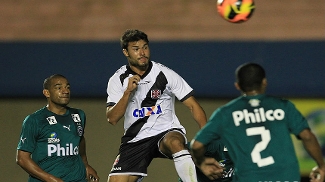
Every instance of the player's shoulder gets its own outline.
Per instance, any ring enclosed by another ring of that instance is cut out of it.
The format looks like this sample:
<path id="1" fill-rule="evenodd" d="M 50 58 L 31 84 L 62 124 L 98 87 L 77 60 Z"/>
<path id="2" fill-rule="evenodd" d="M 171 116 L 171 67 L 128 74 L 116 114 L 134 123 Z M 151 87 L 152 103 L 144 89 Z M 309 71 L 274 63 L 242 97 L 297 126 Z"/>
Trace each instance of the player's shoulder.
<path id="1" fill-rule="evenodd" d="M 125 74 L 127 71 L 127 65 L 124 65 L 122 66 L 112 75 L 111 76 L 108 81 L 108 83 L 110 83 L 114 85 L 118 84 L 121 80 L 121 77 L 125 77 L 121 75 L 125 75 Z"/>
<path id="2" fill-rule="evenodd" d="M 247 100 L 243 100 L 243 96 L 240 96 L 233 99 L 232 99 L 223 105 L 219 107 L 214 111 L 213 115 L 215 116 L 222 117 L 237 110 L 246 106 Z"/>
<path id="3" fill-rule="evenodd" d="M 118 69 L 117 69 L 113 75 L 112 76 L 112 77 L 121 75 L 122 74 L 127 70 L 127 65 L 124 65 L 122 66 Z"/>
<path id="4" fill-rule="evenodd" d="M 269 95 L 265 94 L 264 96 L 266 99 L 275 100 L 283 102 L 287 102 L 289 100 L 283 97 L 273 95 Z"/>
<path id="5" fill-rule="evenodd" d="M 153 61 L 151 61 L 152 65 L 153 65 L 153 69 L 158 69 L 162 71 L 174 71 L 172 69 L 165 65 L 164 64 Z"/>
<path id="6" fill-rule="evenodd" d="M 78 114 L 85 115 L 85 113 L 82 109 L 78 108 L 71 107 L 67 107 L 67 108 L 69 111 L 69 113 L 74 114 Z"/>
<path id="7" fill-rule="evenodd" d="M 243 95 L 236 98 L 230 101 L 226 104 L 225 105 L 226 107 L 237 106 L 240 104 L 246 104 L 248 103 L 252 105 L 256 105 L 258 106 L 261 102 L 265 102 L 269 104 L 273 104 L 271 103 L 278 104 L 283 104 L 292 103 L 289 100 L 282 97 L 275 96 L 271 95 L 262 94 L 255 96 L 247 96 Z"/>
<path id="8" fill-rule="evenodd" d="M 152 74 L 156 74 L 163 73 L 167 79 L 167 80 L 171 81 L 176 80 L 182 78 L 178 73 L 169 67 L 157 62 L 151 61 L 153 66 L 152 67 L 151 72 Z"/>
<path id="9" fill-rule="evenodd" d="M 37 119 L 39 118 L 46 117 L 47 113 L 49 112 L 47 108 L 45 107 L 43 107 L 33 113 L 27 116 L 29 118 L 37 118 Z"/>
<path id="10" fill-rule="evenodd" d="M 81 109 L 76 107 L 65 107 L 69 110 L 75 112 L 85 112 Z"/>
<path id="11" fill-rule="evenodd" d="M 44 120 L 48 115 L 47 113 L 50 112 L 45 108 L 47 107 L 43 107 L 38 110 L 26 116 L 25 120 L 24 118 L 24 123 L 27 124 L 37 124 L 43 122 Z"/>
<path id="12" fill-rule="evenodd" d="M 237 107 L 238 103 L 242 101 L 241 100 L 240 98 L 242 97 L 239 97 L 235 98 L 226 103 L 218 108 L 217 109 L 216 111 L 221 112 L 221 111 L 224 112 L 228 110 L 232 110 L 233 107 Z"/>
<path id="13" fill-rule="evenodd" d="M 265 100 L 271 104 L 274 103 L 272 104 L 277 104 L 277 105 L 285 107 L 289 106 L 290 107 L 294 105 L 290 100 L 285 98 L 271 95 L 266 95 L 265 98 L 266 98 Z"/>

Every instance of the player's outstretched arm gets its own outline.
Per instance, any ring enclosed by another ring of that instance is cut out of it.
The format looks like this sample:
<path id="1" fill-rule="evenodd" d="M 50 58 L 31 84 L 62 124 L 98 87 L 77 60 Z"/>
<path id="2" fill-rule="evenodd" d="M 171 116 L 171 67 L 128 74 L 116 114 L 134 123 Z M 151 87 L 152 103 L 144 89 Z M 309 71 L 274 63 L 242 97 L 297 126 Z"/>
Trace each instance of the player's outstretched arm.
<path id="1" fill-rule="evenodd" d="M 183 104 L 188 107 L 191 112 L 194 119 L 197 123 L 199 126 L 199 128 L 201 128 L 206 124 L 207 120 L 206 114 L 202 107 L 201 106 L 194 97 L 195 96 L 192 96 L 183 101 Z"/>
<path id="2" fill-rule="evenodd" d="M 323 182 L 325 178 L 325 165 L 322 154 L 321 149 L 316 137 L 309 129 L 304 129 L 299 135 L 302 140 L 303 144 L 304 147 L 309 154 L 315 161 L 317 164 L 318 165 L 314 168 L 312 170 L 310 174 L 311 182 Z"/>
<path id="3" fill-rule="evenodd" d="M 204 155 L 205 151 L 205 147 L 202 143 L 192 139 L 190 147 L 193 155 L 193 159 L 195 163 L 205 175 L 211 180 L 214 180 L 223 177 L 223 167 L 213 158 L 205 157 Z"/>
<path id="4" fill-rule="evenodd" d="M 17 150 L 16 159 L 16 163 L 22 168 L 29 174 L 34 177 L 39 179 L 43 181 L 54 182 L 62 182 L 64 181 L 46 172 L 39 167 L 31 158 L 31 153 L 25 151 L 19 150 Z"/>

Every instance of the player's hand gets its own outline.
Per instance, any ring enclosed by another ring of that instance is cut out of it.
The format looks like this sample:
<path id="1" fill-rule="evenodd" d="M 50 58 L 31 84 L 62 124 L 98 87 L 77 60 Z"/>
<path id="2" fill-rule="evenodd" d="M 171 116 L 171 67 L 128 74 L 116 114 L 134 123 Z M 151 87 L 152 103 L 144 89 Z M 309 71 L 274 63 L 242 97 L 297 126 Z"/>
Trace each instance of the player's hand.
<path id="1" fill-rule="evenodd" d="M 97 174 L 97 172 L 89 165 L 88 164 L 86 168 L 87 176 L 87 180 L 91 182 L 95 181 L 98 182 L 100 178 L 99 177 Z"/>
<path id="2" fill-rule="evenodd" d="M 224 175 L 224 168 L 213 158 L 205 158 L 204 160 L 199 167 L 200 167 L 201 171 L 211 180 L 216 180 L 214 179 L 222 178 Z"/>
<path id="3" fill-rule="evenodd" d="M 140 76 L 138 75 L 133 75 L 133 76 L 129 78 L 129 80 L 127 90 L 131 92 L 135 89 L 137 88 L 138 83 L 140 80 Z"/>
<path id="4" fill-rule="evenodd" d="M 318 168 L 317 166 L 313 168 L 310 174 L 310 182 L 323 182 L 325 178 L 325 167 L 323 168 Z"/>

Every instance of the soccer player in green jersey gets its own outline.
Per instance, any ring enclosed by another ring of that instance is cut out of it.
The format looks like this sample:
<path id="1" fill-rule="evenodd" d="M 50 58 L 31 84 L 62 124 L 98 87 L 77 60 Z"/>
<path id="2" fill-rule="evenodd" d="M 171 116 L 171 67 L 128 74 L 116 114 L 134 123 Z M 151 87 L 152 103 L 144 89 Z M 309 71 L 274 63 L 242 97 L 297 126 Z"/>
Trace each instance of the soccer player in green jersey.
<path id="1" fill-rule="evenodd" d="M 248 182 L 275 182 L 280 181 L 297 182 L 301 180 L 298 161 L 294 149 L 290 134 L 294 134 L 297 138 L 301 140 L 305 148 L 317 165 L 310 174 L 311 181 L 324 182 L 325 166 L 319 143 L 310 129 L 306 120 L 290 101 L 267 95 L 265 93 L 267 82 L 264 69 L 259 65 L 255 63 L 247 63 L 239 66 L 236 70 L 236 80 L 235 84 L 236 88 L 242 92 L 242 95 L 216 110 L 211 116 L 207 124 L 199 131 L 191 142 L 191 146 L 195 162 L 202 168 L 201 165 L 205 158 L 204 153 L 206 145 L 215 140 L 221 139 L 227 148 L 231 159 L 234 163 L 235 170 L 233 178 L 233 181 Z M 212 170 L 208 171 L 203 171 L 212 179 L 216 177 Z"/>
<path id="2" fill-rule="evenodd" d="M 85 182 L 89 180 L 96 181 L 100 180 L 97 173 L 88 163 L 86 153 L 86 144 L 84 136 L 84 132 L 86 119 L 84 111 L 79 109 L 71 108 L 67 106 L 70 100 L 70 85 L 67 79 L 63 75 L 55 74 L 45 79 L 43 86 L 43 93 L 47 100 L 48 104 L 44 107 L 32 114 L 26 117 L 23 123 L 17 150 L 16 160 L 17 164 L 25 170 L 29 175 L 28 182 L 37 182 L 41 181 L 52 182 Z"/>

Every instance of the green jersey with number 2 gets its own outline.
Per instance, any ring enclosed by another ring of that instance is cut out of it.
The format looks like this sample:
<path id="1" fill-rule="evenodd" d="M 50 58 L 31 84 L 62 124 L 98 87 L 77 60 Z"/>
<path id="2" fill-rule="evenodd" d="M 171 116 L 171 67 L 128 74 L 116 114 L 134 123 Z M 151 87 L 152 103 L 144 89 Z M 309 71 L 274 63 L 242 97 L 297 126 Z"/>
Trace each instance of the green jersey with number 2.
<path id="1" fill-rule="evenodd" d="M 296 156 L 290 133 L 298 136 L 301 131 L 309 127 L 307 121 L 291 102 L 287 100 L 262 94 L 254 96 L 241 96 L 214 111 L 206 125 L 199 131 L 195 137 L 196 140 L 206 145 L 213 140 L 221 139 L 227 148 L 231 159 L 234 163 L 235 170 L 233 178 L 233 181 L 251 182 L 278 181 L 300 181 L 300 175 L 298 161 Z"/>

